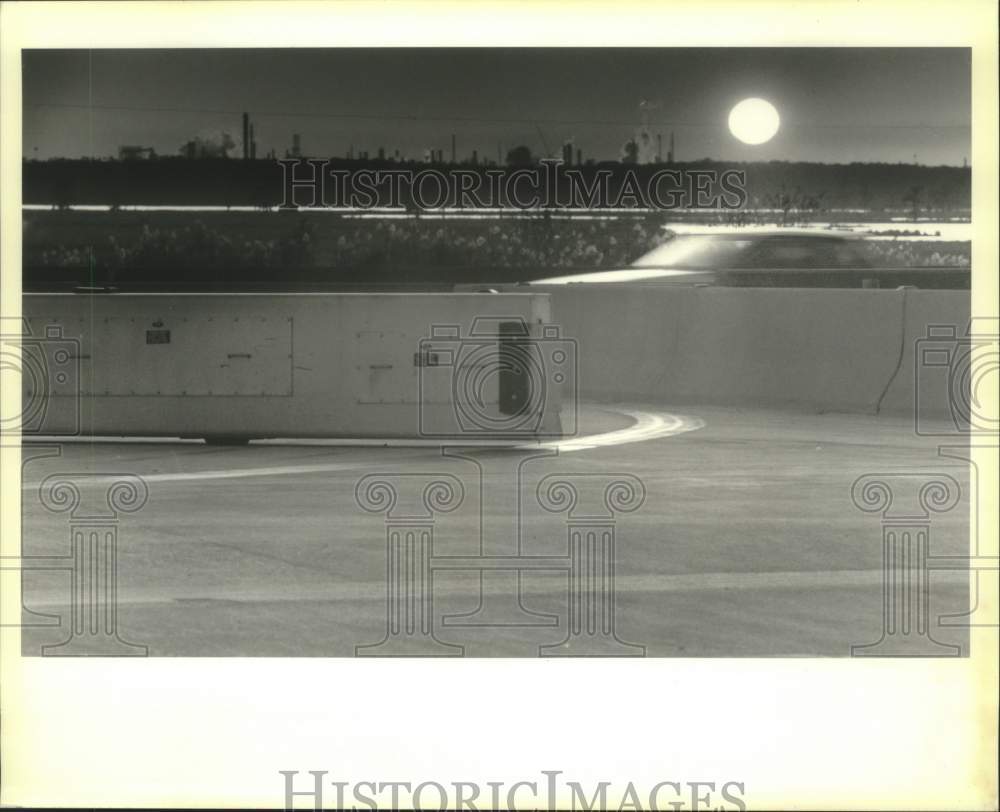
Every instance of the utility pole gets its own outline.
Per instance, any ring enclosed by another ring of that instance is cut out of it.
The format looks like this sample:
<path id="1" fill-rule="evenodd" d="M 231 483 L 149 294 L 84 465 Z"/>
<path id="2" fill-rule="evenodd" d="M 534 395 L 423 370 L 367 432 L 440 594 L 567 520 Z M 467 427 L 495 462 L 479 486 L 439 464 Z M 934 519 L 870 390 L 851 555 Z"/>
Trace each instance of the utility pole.
<path id="1" fill-rule="evenodd" d="M 540 125 L 536 124 L 536 129 L 540 137 L 545 154 L 545 157 L 552 157 L 546 140 L 543 132 Z"/>

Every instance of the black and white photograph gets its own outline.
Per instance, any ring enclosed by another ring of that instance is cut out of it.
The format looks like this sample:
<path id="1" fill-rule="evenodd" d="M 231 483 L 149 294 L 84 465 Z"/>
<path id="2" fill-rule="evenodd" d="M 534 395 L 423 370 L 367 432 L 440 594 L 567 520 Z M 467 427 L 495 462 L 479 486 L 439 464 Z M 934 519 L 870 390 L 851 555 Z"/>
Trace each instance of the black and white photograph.
<path id="1" fill-rule="evenodd" d="M 16 65 L 19 121 L 3 118 L 20 154 L 4 153 L 4 232 L 20 249 L 5 251 L 2 337 L 4 489 L 4 590 L 4 656 L 41 671 L 55 663 L 131 670 L 194 660 L 250 670 L 260 658 L 368 663 L 385 690 L 406 692 L 405 669 L 429 667 L 443 684 L 461 679 L 463 661 L 560 668 L 586 681 L 613 667 L 618 691 L 651 659 L 664 676 L 681 660 L 738 669 L 798 662 L 856 675 L 870 668 L 970 667 L 997 644 L 996 508 L 998 344 L 995 255 L 978 251 L 986 222 L 972 195 L 982 180 L 995 192 L 995 139 L 996 86 L 988 87 L 993 133 L 974 129 L 973 44 L 682 43 L 673 31 L 660 46 L 563 42 L 337 44 L 125 43 L 104 47 L 4 45 L 4 66 Z M 724 769 L 654 781 L 574 772 L 554 755 L 517 778 L 399 782 L 326 762 L 269 764 L 274 808 L 772 809 L 776 790 Z M 996 799 L 996 767 L 975 794 L 928 799 L 858 792 L 856 808 L 990 808 Z M 806 809 L 851 801 L 823 793 L 784 799 Z M 960 751 L 996 756 L 996 731 Z M 181 805 L 245 804 L 229 795 Z"/>

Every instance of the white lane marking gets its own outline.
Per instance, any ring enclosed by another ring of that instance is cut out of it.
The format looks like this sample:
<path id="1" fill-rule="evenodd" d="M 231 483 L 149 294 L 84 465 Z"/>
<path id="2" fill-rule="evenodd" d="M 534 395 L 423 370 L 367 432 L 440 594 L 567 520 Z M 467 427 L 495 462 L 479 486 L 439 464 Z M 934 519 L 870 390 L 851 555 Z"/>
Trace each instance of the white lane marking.
<path id="1" fill-rule="evenodd" d="M 196 472 L 140 475 L 144 482 L 167 482 L 201 480 L 236 479 L 241 478 L 319 473 L 367 468 L 372 464 L 368 463 L 280 466 L 245 469 L 229 469 L 200 471 Z M 115 481 L 121 477 L 112 475 L 104 476 L 96 475 L 83 481 L 87 484 L 101 484 Z M 39 488 L 42 482 L 22 484 L 22 490 L 29 490 Z"/>
<path id="2" fill-rule="evenodd" d="M 645 441 L 682 434 L 702 428 L 706 424 L 699 418 L 672 414 L 624 409 L 608 409 L 632 418 L 636 422 L 628 428 L 584 437 L 515 445 L 505 441 L 465 443 L 444 443 L 428 440 L 416 440 L 395 442 L 377 441 L 334 441 L 346 445 L 378 445 L 382 447 L 443 447 L 447 445 L 477 446 L 496 445 L 521 449 L 538 448 L 552 448 L 564 453 Z M 324 464 L 237 469 L 212 470 L 192 472 L 141 475 L 146 483 L 230 479 L 269 476 L 296 475 L 360 469 L 370 467 L 370 463 L 332 463 Z M 115 476 L 95 476 L 86 480 L 95 484 L 113 481 Z M 41 483 L 22 483 L 22 490 L 37 489 Z"/>
<path id="3" fill-rule="evenodd" d="M 882 569 L 758 572 L 722 572 L 619 576 L 614 579 L 617 593 L 670 593 L 748 591 L 794 591 L 824 588 L 860 588 L 873 589 L 881 586 L 883 577 Z M 384 604 L 386 585 L 384 581 L 346 581 L 329 584 L 276 583 L 267 588 L 255 588 L 220 591 L 218 583 L 203 587 L 180 583 L 169 591 L 159 590 L 136 596 L 120 595 L 120 603 L 160 603 L 174 601 L 217 603 L 230 601 L 270 603 L 305 601 L 376 601 Z M 477 595 L 481 589 L 484 594 L 509 594 L 507 583 L 487 579 L 481 582 L 475 572 L 456 572 L 435 575 L 433 589 L 435 597 Z M 566 595 L 565 574 L 555 575 L 548 571 L 527 572 L 521 580 L 522 595 L 552 596 Z M 33 608 L 64 605 L 66 601 L 61 592 L 39 590 L 27 600 Z M 961 586 L 967 584 L 971 573 L 960 571 L 933 572 L 933 583 L 942 586 Z"/>
<path id="4" fill-rule="evenodd" d="M 307 439 L 287 438 L 265 439 L 254 442 L 254 447 L 274 445 L 278 446 L 416 448 L 433 448 L 445 445 L 514 448 L 554 448 L 569 452 L 604 446 L 612 446 L 675 435 L 703 428 L 705 423 L 699 418 L 660 412 L 651 412 L 610 407 L 605 410 L 632 418 L 636 422 L 627 428 L 590 436 L 557 440 L 523 442 L 514 440 L 470 438 L 462 441 L 419 438 L 378 439 L 370 438 L 329 438 Z M 52 442 L 88 444 L 95 443 L 116 444 L 132 438 L 99 437 L 47 438 L 39 437 L 35 440 L 48 439 Z M 137 443 L 186 444 L 200 444 L 201 440 L 178 440 L 167 438 L 138 438 Z"/>
<path id="5" fill-rule="evenodd" d="M 572 452 L 600 447 L 613 446 L 672 436 L 696 430 L 705 427 L 705 422 L 699 418 L 659 412 L 648 412 L 624 409 L 615 409 L 616 413 L 625 414 L 635 421 L 634 425 L 624 429 L 580 438 L 542 442 L 534 446 L 521 446 L 521 448 L 533 447 L 554 448 L 562 452 Z"/>

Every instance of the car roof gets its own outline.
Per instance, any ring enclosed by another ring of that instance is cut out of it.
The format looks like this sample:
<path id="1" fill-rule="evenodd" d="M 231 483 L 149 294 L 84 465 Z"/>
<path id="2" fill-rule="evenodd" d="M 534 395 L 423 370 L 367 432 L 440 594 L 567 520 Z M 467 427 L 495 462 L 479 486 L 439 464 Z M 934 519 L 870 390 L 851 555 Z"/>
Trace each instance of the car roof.
<path id="1" fill-rule="evenodd" d="M 544 285 L 589 284 L 640 282 L 653 283 L 693 283 L 699 280 L 707 280 L 713 271 L 700 270 L 640 268 L 628 267 L 624 268 L 586 271 L 533 280 L 524 284 L 535 286 Z"/>

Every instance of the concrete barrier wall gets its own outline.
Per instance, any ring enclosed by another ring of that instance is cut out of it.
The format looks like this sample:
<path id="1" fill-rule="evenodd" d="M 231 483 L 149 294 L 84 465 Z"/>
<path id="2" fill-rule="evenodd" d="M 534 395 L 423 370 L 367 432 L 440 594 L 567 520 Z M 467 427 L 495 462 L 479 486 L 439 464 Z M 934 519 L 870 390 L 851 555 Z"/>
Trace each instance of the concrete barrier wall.
<path id="1" fill-rule="evenodd" d="M 967 292 L 901 290 L 749 289 L 675 286 L 573 285 L 532 288 L 532 294 L 340 294 L 24 296 L 24 314 L 36 339 L 55 324 L 80 341 L 81 399 L 50 397 L 45 416 L 47 433 L 69 431 L 76 422 L 83 433 L 177 436 L 443 436 L 457 423 L 449 369 L 419 367 L 415 354 L 433 324 L 455 324 L 464 341 L 477 317 L 522 318 L 537 339 L 552 321 L 576 344 L 579 395 L 596 400 L 880 413 L 947 417 L 950 413 L 948 371 L 922 367 L 918 343 L 933 325 L 955 328 L 954 344 L 960 343 L 969 319 L 970 300 Z M 548 387 L 539 435 L 559 433 L 557 387 Z M 937 337 L 934 345 L 947 349 L 950 341 Z M 496 391 L 486 397 L 495 407 Z"/>
<path id="2" fill-rule="evenodd" d="M 882 411 L 893 413 L 907 412 L 930 417 L 950 417 L 949 386 L 949 368 L 925 365 L 921 350 L 926 349 L 940 350 L 948 353 L 956 362 L 955 370 L 961 368 L 962 347 L 967 336 L 971 304 L 968 293 L 914 290 L 905 292 L 905 321 L 899 370 L 886 391 L 881 406 Z M 965 379 L 961 391 L 956 391 L 950 396 L 956 399 L 967 399 L 970 393 Z M 946 335 L 951 332 L 955 335 L 950 340 Z M 936 336 L 928 337 L 932 328 Z"/>
<path id="3" fill-rule="evenodd" d="M 578 343 L 581 395 L 602 400 L 628 399 L 670 404 L 710 404 L 796 408 L 820 411 L 912 413 L 914 409 L 914 342 L 933 324 L 954 324 L 964 331 L 971 307 L 968 292 L 901 290 L 750 289 L 666 286 L 569 285 L 539 287 L 551 295 L 554 320 Z M 924 380 L 920 395 L 923 413 L 940 417 L 948 412 L 947 389 Z"/>
<path id="4" fill-rule="evenodd" d="M 73 383 L 55 384 L 35 427 L 25 425 L 26 433 L 75 433 L 156 436 L 296 436 L 381 437 L 522 435 L 559 434 L 559 398 L 551 391 L 537 417 L 505 422 L 498 410 L 497 374 L 483 377 L 483 419 L 478 426 L 457 429 L 451 370 L 442 352 L 432 360 L 420 352 L 434 325 L 450 325 L 451 335 L 437 340 L 436 348 L 468 346 L 475 319 L 522 319 L 535 339 L 550 320 L 548 296 L 535 293 L 484 297 L 472 294 L 191 294 L 25 295 L 22 312 L 31 335 L 25 355 L 47 356 L 50 374 L 60 366 L 53 352 L 63 345 L 78 353 L 79 397 L 72 397 Z M 32 374 L 23 374 L 26 405 L 33 403 Z M 487 353 L 479 360 L 488 365 L 496 346 L 494 338 Z M 72 361 L 60 368 L 73 371 Z"/>

